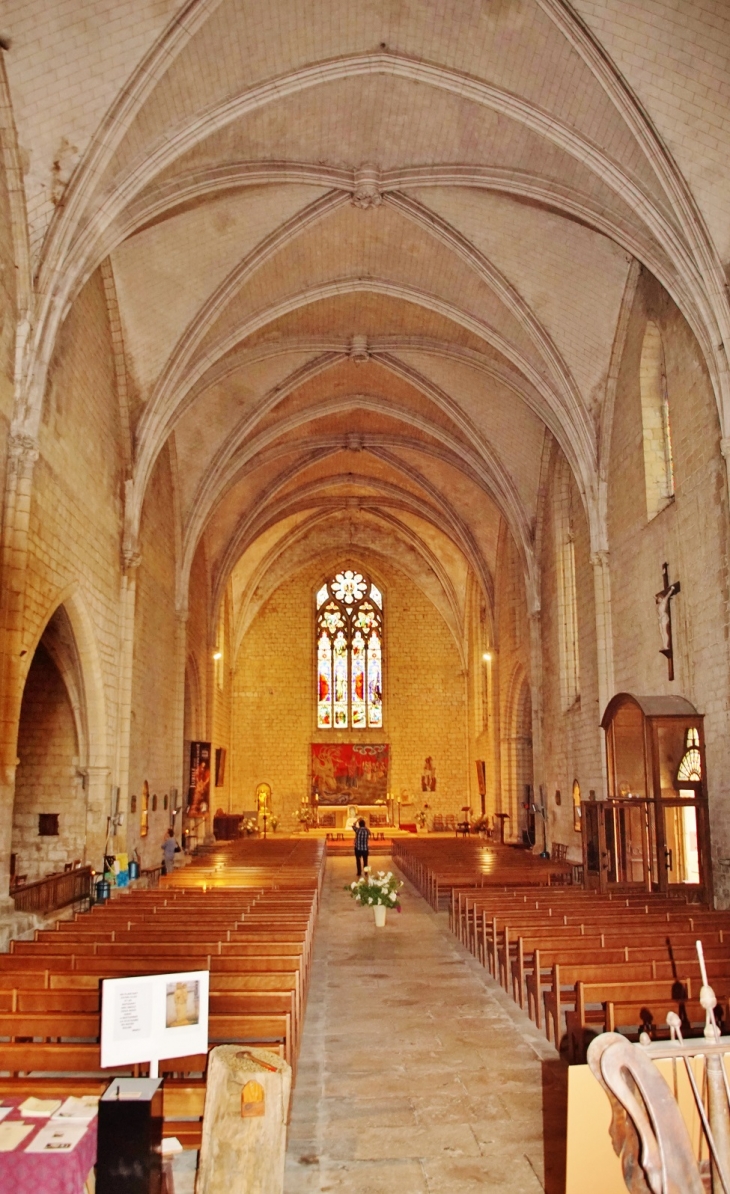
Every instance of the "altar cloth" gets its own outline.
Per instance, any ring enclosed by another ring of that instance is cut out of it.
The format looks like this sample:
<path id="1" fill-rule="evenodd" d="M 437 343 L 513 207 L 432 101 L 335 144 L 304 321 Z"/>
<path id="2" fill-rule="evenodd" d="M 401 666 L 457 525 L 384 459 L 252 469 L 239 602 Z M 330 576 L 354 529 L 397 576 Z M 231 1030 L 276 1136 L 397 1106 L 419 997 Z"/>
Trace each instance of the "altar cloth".
<path id="1" fill-rule="evenodd" d="M 62 1154 L 40 1153 L 26 1153 L 26 1148 L 50 1122 L 48 1118 L 28 1119 L 17 1110 L 24 1097 L 2 1099 L 2 1106 L 12 1105 L 13 1109 L 3 1120 L 8 1123 L 20 1120 L 33 1124 L 33 1129 L 13 1151 L 0 1152 L 0 1190 L 23 1194 L 83 1194 L 87 1177 L 96 1161 L 97 1137 L 97 1116 L 89 1122 L 79 1143 L 70 1151 Z"/>

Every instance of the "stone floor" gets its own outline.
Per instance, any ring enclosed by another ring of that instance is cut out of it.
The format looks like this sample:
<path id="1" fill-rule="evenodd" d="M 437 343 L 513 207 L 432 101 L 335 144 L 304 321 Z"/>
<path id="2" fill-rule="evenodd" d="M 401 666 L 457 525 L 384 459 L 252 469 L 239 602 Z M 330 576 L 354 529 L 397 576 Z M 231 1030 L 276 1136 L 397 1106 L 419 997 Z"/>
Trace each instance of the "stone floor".
<path id="1" fill-rule="evenodd" d="M 329 859 L 292 1112 L 286 1166 L 285 1194 L 363 1191 L 367 1194 L 450 1194 L 498 1189 L 506 1194 L 562 1194 L 564 1183 L 565 1068 L 552 1047 L 449 932 L 445 913 L 435 914 L 408 882 L 402 893 L 403 914 L 389 913 L 385 929 L 375 929 L 371 911 L 357 906 L 342 888 L 354 876 L 352 860 Z"/>

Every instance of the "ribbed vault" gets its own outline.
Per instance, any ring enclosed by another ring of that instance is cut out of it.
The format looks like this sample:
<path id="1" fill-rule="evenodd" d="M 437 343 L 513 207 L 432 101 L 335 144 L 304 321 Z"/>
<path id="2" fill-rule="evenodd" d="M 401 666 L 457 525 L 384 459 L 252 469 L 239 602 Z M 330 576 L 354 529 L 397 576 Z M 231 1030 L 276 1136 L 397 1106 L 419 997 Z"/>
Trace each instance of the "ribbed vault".
<path id="1" fill-rule="evenodd" d="M 145 496 L 160 453 L 170 448 L 179 517 L 178 606 L 186 608 L 193 560 L 203 540 L 212 572 L 211 625 L 224 587 L 233 577 L 239 637 L 285 567 L 297 567 L 330 548 L 356 547 L 396 559 L 437 603 L 458 641 L 463 638 L 467 576 L 474 577 L 491 607 L 499 530 L 506 527 L 517 545 L 531 609 L 541 602 L 534 558 L 542 463 L 555 440 L 575 475 L 596 552 L 606 545 L 601 438 L 610 419 L 612 367 L 624 306 L 640 265 L 652 272 L 675 300 L 699 340 L 714 388 L 724 436 L 730 432 L 730 394 L 724 348 L 730 321 L 722 261 L 721 198 L 701 181 L 687 139 L 675 144 L 668 112 L 661 112 L 661 134 L 598 40 L 600 21 L 585 3 L 587 24 L 562 0 L 349 5 L 327 0 L 305 6 L 237 0 L 137 5 L 121 17 L 105 77 L 78 102 L 70 93 L 59 114 L 34 105 L 32 58 L 25 50 L 33 24 L 56 29 L 58 58 L 48 69 L 61 80 L 61 62 L 86 70 L 85 52 L 102 57 L 103 31 L 92 19 L 77 48 L 54 0 L 10 0 L 18 47 L 6 64 L 15 113 L 6 130 L 9 155 L 34 144 L 25 179 L 29 236 L 27 317 L 19 335 L 14 432 L 35 436 L 60 327 L 90 277 L 100 267 L 114 303 L 119 361 L 133 448 L 126 488 L 124 553 L 134 559 Z M 652 98 L 654 92 L 639 71 L 632 85 Z"/>

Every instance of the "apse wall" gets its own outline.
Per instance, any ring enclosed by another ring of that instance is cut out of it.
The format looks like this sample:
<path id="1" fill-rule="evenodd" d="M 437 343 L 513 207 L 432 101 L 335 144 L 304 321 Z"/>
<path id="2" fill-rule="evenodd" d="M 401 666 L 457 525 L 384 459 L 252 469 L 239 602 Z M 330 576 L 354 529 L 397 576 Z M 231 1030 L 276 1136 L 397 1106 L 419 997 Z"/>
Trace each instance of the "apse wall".
<path id="1" fill-rule="evenodd" d="M 728 652 L 730 594 L 727 571 L 728 529 L 725 465 L 721 454 L 719 422 L 710 381 L 693 333 L 669 297 L 650 275 L 643 273 L 634 301 L 618 380 L 611 444 L 608 503 L 615 679 L 615 690 L 646 694 L 679 694 L 690 700 L 705 717 L 708 782 L 716 896 L 726 904 L 730 899 L 730 872 L 718 862 L 730 855 L 730 742 L 728 738 L 729 679 Z M 645 499 L 640 376 L 642 347 L 649 320 L 661 331 L 671 426 L 676 495 L 654 518 L 648 519 Z M 679 580 L 682 590 L 672 602 L 675 680 L 668 681 L 667 662 L 662 655 L 654 595 L 663 588 L 662 564 L 668 562 L 670 581 Z"/>
<path id="2" fill-rule="evenodd" d="M 414 803 L 403 808 L 402 820 L 412 820 L 427 800 L 429 818 L 434 812 L 455 813 L 468 801 L 466 687 L 463 665 L 454 638 L 435 607 L 398 568 L 379 566 L 372 574 L 384 593 L 385 689 L 383 730 L 326 732 L 316 730 L 314 639 L 314 593 L 328 574 L 319 566 L 308 567 L 280 586 L 265 603 L 245 636 L 234 667 L 231 728 L 232 750 L 232 807 L 235 812 L 253 808 L 255 788 L 260 781 L 271 784 L 273 812 L 281 818 L 282 828 L 293 828 L 301 797 L 309 795 L 311 742 L 359 741 L 390 744 L 390 792 L 409 797 Z M 425 759 L 431 756 L 436 772 L 436 791 L 425 795 L 420 788 Z M 367 571 L 368 561 L 362 558 L 356 564 Z"/>

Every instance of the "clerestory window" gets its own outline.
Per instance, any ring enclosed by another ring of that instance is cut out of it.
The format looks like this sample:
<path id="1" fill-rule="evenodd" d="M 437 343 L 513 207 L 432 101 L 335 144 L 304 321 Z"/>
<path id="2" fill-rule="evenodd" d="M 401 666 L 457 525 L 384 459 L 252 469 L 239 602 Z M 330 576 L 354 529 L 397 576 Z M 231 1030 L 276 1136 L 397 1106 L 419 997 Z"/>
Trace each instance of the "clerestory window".
<path id="1" fill-rule="evenodd" d="M 382 655 L 383 597 L 378 587 L 359 571 L 345 569 L 321 586 L 316 596 L 317 657 L 317 724 L 320 729 L 360 729 L 381 727 L 383 723 Z"/>
<path id="2" fill-rule="evenodd" d="M 640 371 L 641 411 L 647 517 L 650 521 L 673 499 L 675 490 L 669 402 L 662 338 L 658 327 L 652 322 L 648 322 L 642 348 Z"/>

